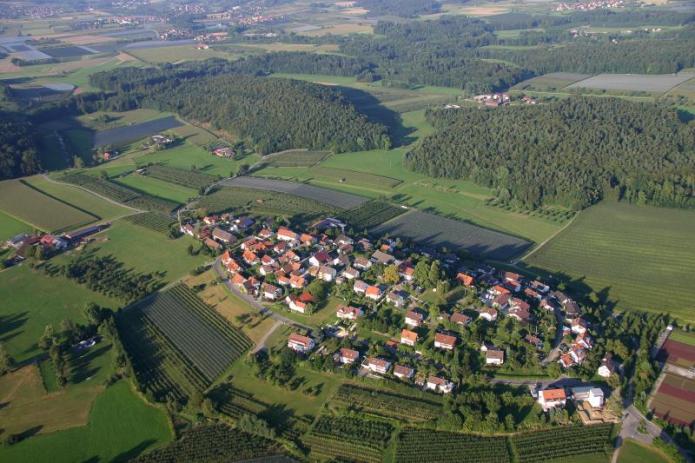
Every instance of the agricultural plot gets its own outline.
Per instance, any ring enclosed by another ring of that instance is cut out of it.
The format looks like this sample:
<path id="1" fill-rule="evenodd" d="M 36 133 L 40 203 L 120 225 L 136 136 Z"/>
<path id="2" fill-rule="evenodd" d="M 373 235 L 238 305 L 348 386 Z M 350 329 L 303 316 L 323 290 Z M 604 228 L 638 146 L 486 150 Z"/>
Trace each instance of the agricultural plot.
<path id="1" fill-rule="evenodd" d="M 21 233 L 30 232 L 32 228 L 31 226 L 12 217 L 0 211 L 0 241 L 4 241 L 12 237 Z"/>
<path id="2" fill-rule="evenodd" d="M 227 323 L 218 313 L 198 299 L 194 292 L 184 285 L 178 285 L 155 295 L 145 303 L 141 304 L 140 308 L 148 319 L 189 359 L 194 366 L 204 374 L 208 381 L 212 382 L 249 348 L 251 343 L 247 337 Z"/>
<path id="3" fill-rule="evenodd" d="M 555 91 L 563 89 L 569 85 L 580 82 L 591 77 L 590 75 L 586 74 L 560 72 L 555 73 L 551 73 L 529 79 L 517 84 L 512 88 L 515 90 Z"/>
<path id="4" fill-rule="evenodd" d="M 136 171 L 127 175 L 116 177 L 113 181 L 121 185 L 125 186 L 145 195 L 163 199 L 174 204 L 169 210 L 173 209 L 176 205 L 187 203 L 198 194 L 197 190 L 177 184 L 157 179 L 157 178 L 141 174 Z M 150 209 L 149 207 L 144 209 Z"/>
<path id="5" fill-rule="evenodd" d="M 86 55 L 92 54 L 93 52 L 82 46 L 67 45 L 67 46 L 46 47 L 38 49 L 42 52 L 54 58 L 60 59 L 69 58 L 77 58 Z"/>
<path id="6" fill-rule="evenodd" d="M 309 185 L 285 181 L 243 176 L 224 181 L 225 185 L 229 186 L 272 191 L 279 193 L 285 193 L 320 202 L 339 208 L 346 209 L 354 208 L 367 201 L 367 198 Z"/>
<path id="7" fill-rule="evenodd" d="M 650 407 L 658 417 L 678 425 L 690 425 L 695 419 L 695 380 L 667 373 L 657 391 L 651 400 Z"/>
<path id="8" fill-rule="evenodd" d="M 145 173 L 146 175 L 163 181 L 172 183 L 194 189 L 200 189 L 208 186 L 216 181 L 216 177 L 198 171 L 186 170 L 160 165 L 153 165 L 146 168 Z"/>
<path id="9" fill-rule="evenodd" d="M 332 182 L 378 189 L 389 188 L 393 188 L 399 185 L 402 181 L 398 179 L 363 172 L 359 172 L 346 169 L 342 169 L 326 167 L 313 167 L 308 170 L 311 175 L 315 175 L 320 178 L 324 178 Z"/>
<path id="10" fill-rule="evenodd" d="M 667 341 L 663 345 L 659 354 L 659 359 L 664 362 L 683 368 L 690 368 L 695 367 L 695 343 L 692 342 L 692 338 L 684 334 L 679 334 L 674 338 L 672 334 Z"/>
<path id="11" fill-rule="evenodd" d="M 386 202 L 377 200 L 371 200 L 354 209 L 342 212 L 338 217 L 351 226 L 361 229 L 368 229 L 384 223 L 406 212 L 406 209 L 394 206 Z"/>
<path id="12" fill-rule="evenodd" d="M 486 229 L 467 223 L 419 211 L 412 211 L 371 229 L 373 233 L 382 235 L 387 233 L 393 236 L 400 236 L 412 239 L 426 246 L 441 248 L 455 249 L 462 248 L 476 256 L 484 256 L 491 259 L 500 260 L 507 260 L 521 253 L 530 246 L 530 242 L 499 232 Z"/>
<path id="13" fill-rule="evenodd" d="M 128 216 L 124 220 L 136 225 L 147 228 L 151 230 L 166 234 L 169 232 L 170 228 L 174 221 L 170 216 L 156 212 L 147 212 Z"/>
<path id="14" fill-rule="evenodd" d="M 320 202 L 289 194 L 283 194 L 271 191 L 262 191 L 255 189 L 232 187 L 224 187 L 204 197 L 198 202 L 199 206 L 205 208 L 211 212 L 220 212 L 232 210 L 263 214 L 287 216 L 293 216 L 302 214 L 308 216 L 335 212 L 334 209 Z"/>
<path id="15" fill-rule="evenodd" d="M 0 183 L 0 209 L 11 216 L 44 231 L 62 231 L 88 224 L 95 221 L 98 217 L 75 208 L 42 193 L 29 186 L 21 180 L 9 180 Z"/>
<path id="16" fill-rule="evenodd" d="M 520 463 L 556 460 L 588 454 L 604 454 L 608 455 L 613 451 L 611 437 L 614 424 L 603 424 L 591 426 L 569 426 L 534 432 L 519 434 L 511 437 L 511 442 Z"/>
<path id="17" fill-rule="evenodd" d="M 310 167 L 316 165 L 327 157 L 330 153 L 326 151 L 292 150 L 268 155 L 263 158 L 263 163 L 272 167 Z"/>
<path id="18" fill-rule="evenodd" d="M 506 463 L 510 461 L 509 452 L 507 448 L 507 439 L 499 437 L 487 437 L 424 429 L 405 429 L 399 434 L 396 446 L 396 461 L 404 463 L 413 463 L 425 461 L 434 461 L 442 463 Z"/>
<path id="19" fill-rule="evenodd" d="M 652 446 L 647 446 L 635 440 L 628 439 L 624 441 L 620 448 L 617 463 L 640 463 L 644 462 L 657 463 L 668 463 L 672 460 L 659 450 Z"/>
<path id="20" fill-rule="evenodd" d="M 415 422 L 429 421 L 437 419 L 442 413 L 441 402 L 435 398 L 415 398 L 388 391 L 380 391 L 347 384 L 342 384 L 333 400 L 336 405 L 346 407 L 354 407 L 370 414 Z"/>
<path id="21" fill-rule="evenodd" d="M 635 91 L 655 93 L 664 93 L 686 81 L 694 77 L 695 74 L 684 72 L 676 74 L 652 75 L 628 74 L 600 74 L 574 83 L 565 87 L 568 89 L 588 89 L 624 91 Z"/>
<path id="22" fill-rule="evenodd" d="M 695 228 L 695 212 L 665 208 L 643 207 L 619 203 L 603 203 L 580 212 L 572 224 L 545 245 L 524 259 L 530 267 L 568 275 L 581 292 L 588 286 L 596 292 L 603 291 L 608 299 L 616 303 L 619 309 L 632 309 L 659 312 L 667 311 L 675 316 L 691 322 L 695 320 L 695 249 L 692 245 L 692 232 Z"/>
<path id="23" fill-rule="evenodd" d="M 235 55 L 216 50 L 212 48 L 206 49 L 197 49 L 194 44 L 181 45 L 168 47 L 141 48 L 135 49 L 128 49 L 127 53 L 140 60 L 150 63 L 174 63 L 186 61 L 203 60 L 214 58 L 231 59 L 235 57 Z"/>
<path id="24" fill-rule="evenodd" d="M 98 147 L 106 145 L 117 146 L 121 146 L 167 130 L 182 126 L 183 125 L 174 115 L 162 118 L 153 120 L 116 128 L 100 131 L 94 134 L 93 145 Z"/>
<path id="25" fill-rule="evenodd" d="M 388 423 L 348 417 L 339 417 L 321 416 L 302 440 L 311 450 L 311 454 L 314 458 L 325 459 L 343 458 L 352 461 L 361 461 L 369 463 L 378 463 L 383 461 L 383 453 L 390 439 L 394 428 Z"/>

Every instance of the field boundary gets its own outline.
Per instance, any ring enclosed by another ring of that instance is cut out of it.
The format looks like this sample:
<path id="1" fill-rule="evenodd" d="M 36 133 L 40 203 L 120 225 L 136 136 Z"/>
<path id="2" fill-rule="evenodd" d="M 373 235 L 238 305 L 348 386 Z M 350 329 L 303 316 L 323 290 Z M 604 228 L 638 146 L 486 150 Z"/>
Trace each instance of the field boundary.
<path id="1" fill-rule="evenodd" d="M 128 205 L 124 203 L 119 202 L 95 192 L 82 186 L 61 181 L 53 179 L 47 175 L 43 173 L 43 177 L 48 181 L 58 184 L 65 185 L 80 189 L 111 203 L 131 210 L 135 213 L 140 213 L 147 212 L 149 211 L 139 209 Z M 115 219 L 126 217 L 128 215 L 124 215 Z"/>
<path id="2" fill-rule="evenodd" d="M 31 184 L 27 182 L 23 179 L 21 179 L 20 182 L 30 188 L 36 191 L 70 207 L 74 208 L 82 212 L 95 218 L 95 221 L 101 220 L 104 218 L 92 212 L 70 203 L 66 201 L 52 195 Z"/>
<path id="3" fill-rule="evenodd" d="M 576 219 L 582 211 L 581 211 L 573 215 L 574 216 L 558 230 L 539 244 L 531 249 L 525 254 L 511 262 L 512 265 L 516 265 L 520 262 L 524 261 L 556 237 L 571 225 Z"/>

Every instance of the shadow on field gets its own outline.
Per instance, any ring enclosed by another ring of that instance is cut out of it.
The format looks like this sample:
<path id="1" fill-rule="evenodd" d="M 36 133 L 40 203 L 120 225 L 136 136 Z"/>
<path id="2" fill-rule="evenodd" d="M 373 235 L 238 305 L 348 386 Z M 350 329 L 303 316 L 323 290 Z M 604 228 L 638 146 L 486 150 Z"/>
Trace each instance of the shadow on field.
<path id="1" fill-rule="evenodd" d="M 144 451 L 154 444 L 157 441 L 150 439 L 143 441 L 129 450 L 121 453 L 115 457 L 111 461 L 112 463 L 127 462 L 133 459 L 138 456 Z M 97 461 L 99 461 L 97 457 Z"/>
<path id="2" fill-rule="evenodd" d="M 0 316 L 0 342 L 6 342 L 22 333 L 20 331 L 16 331 L 26 323 L 28 319 L 28 312 L 12 314 L 8 316 Z"/>

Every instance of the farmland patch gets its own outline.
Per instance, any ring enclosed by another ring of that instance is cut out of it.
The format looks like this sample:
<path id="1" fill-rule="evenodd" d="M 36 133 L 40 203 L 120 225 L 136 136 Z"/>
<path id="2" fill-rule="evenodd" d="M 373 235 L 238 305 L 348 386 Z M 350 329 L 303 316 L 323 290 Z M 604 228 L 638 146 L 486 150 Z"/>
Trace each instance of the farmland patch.
<path id="1" fill-rule="evenodd" d="M 531 243 L 522 239 L 467 223 L 415 210 L 371 229 L 370 231 L 377 234 L 387 234 L 410 238 L 426 246 L 453 249 L 462 248 L 476 256 L 484 256 L 497 260 L 507 260 L 519 254 L 529 247 Z"/>
<path id="2" fill-rule="evenodd" d="M 276 167 L 310 167 L 315 165 L 327 157 L 330 153 L 326 151 L 294 150 L 290 150 L 279 153 L 268 155 L 263 158 L 263 163 L 269 166 Z"/>
<path id="3" fill-rule="evenodd" d="M 341 213 L 339 217 L 352 227 L 366 229 L 380 225 L 406 212 L 406 209 L 394 206 L 384 201 L 372 200 L 362 204 L 358 207 Z"/>
<path id="4" fill-rule="evenodd" d="M 218 179 L 214 176 L 195 170 L 186 170 L 160 165 L 152 165 L 145 168 L 145 175 L 157 179 L 194 189 L 198 189 L 206 187 L 213 183 Z"/>
<path id="5" fill-rule="evenodd" d="M 549 91 L 554 91 L 562 89 L 570 85 L 592 77 L 588 74 L 560 72 L 556 72 L 534 77 L 517 84 L 512 88 L 515 90 L 526 90 Z"/>
<path id="6" fill-rule="evenodd" d="M 153 120 L 116 128 L 100 131 L 94 134 L 94 146 L 102 146 L 106 145 L 119 146 L 156 134 L 160 132 L 179 127 L 183 125 L 174 115 L 162 118 Z"/>
<path id="7" fill-rule="evenodd" d="M 170 228 L 174 221 L 171 216 L 170 216 L 156 212 L 146 212 L 144 213 L 136 214 L 126 217 L 124 220 L 136 225 L 147 228 L 151 230 L 166 234 L 169 232 Z"/>
<path id="8" fill-rule="evenodd" d="M 365 420 L 349 417 L 339 417 L 321 416 L 312 427 L 311 431 L 301 439 L 310 448 L 312 457 L 317 458 L 344 458 L 353 461 L 362 461 L 370 463 L 378 463 L 382 461 L 384 450 L 390 439 L 394 428 L 388 423 L 370 420 Z"/>
<path id="9" fill-rule="evenodd" d="M 651 400 L 650 407 L 658 417 L 678 425 L 690 425 L 695 419 L 695 380 L 675 375 L 667 372 L 659 388 Z"/>
<path id="10" fill-rule="evenodd" d="M 488 463 L 506 463 L 510 461 L 506 438 L 496 437 L 486 437 L 434 430 L 406 428 L 399 434 L 396 446 L 396 461 L 407 463 L 412 463 L 424 461 L 435 461 L 445 463 L 463 462 Z"/>
<path id="11" fill-rule="evenodd" d="M 38 49 L 42 52 L 54 58 L 75 58 L 94 53 L 87 48 L 80 46 L 68 45 L 66 46 L 46 47 Z"/>
<path id="12" fill-rule="evenodd" d="M 633 91 L 638 91 L 658 93 L 663 93 L 684 82 L 694 77 L 695 75 L 691 73 L 682 72 L 677 74 L 651 75 L 629 74 L 600 74 L 580 81 L 567 86 L 567 89 L 575 89 L 580 88 L 604 90 Z"/>
<path id="13" fill-rule="evenodd" d="M 608 455 L 613 451 L 612 444 L 610 437 L 613 429 L 613 424 L 604 424 L 589 426 L 566 426 L 541 431 L 518 434 L 511 437 L 511 442 L 520 463 L 529 463 L 541 461 L 551 461 L 574 457 L 580 455 L 603 454 Z"/>
<path id="14" fill-rule="evenodd" d="M 280 193 L 286 193 L 324 203 L 339 208 L 348 209 L 356 207 L 368 200 L 359 196 L 299 183 L 253 177 L 248 177 L 244 176 L 224 181 L 224 185 L 246 188 L 274 191 Z"/>
<path id="15" fill-rule="evenodd" d="M 47 231 L 59 231 L 73 228 L 90 223 L 98 219 L 96 216 L 89 214 L 50 197 L 32 188 L 19 179 L 0 182 L 0 208 L 6 213 L 38 228 Z"/>

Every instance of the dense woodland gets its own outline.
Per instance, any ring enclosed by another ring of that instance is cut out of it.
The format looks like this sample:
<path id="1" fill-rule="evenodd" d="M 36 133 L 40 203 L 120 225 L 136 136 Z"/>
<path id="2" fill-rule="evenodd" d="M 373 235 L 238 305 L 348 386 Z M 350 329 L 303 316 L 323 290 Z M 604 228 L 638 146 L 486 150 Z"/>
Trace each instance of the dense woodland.
<path id="1" fill-rule="evenodd" d="M 441 10 L 441 3 L 436 0 L 359 0 L 357 5 L 369 10 L 369 16 L 377 16 L 390 15 L 402 17 L 411 18 L 423 15 L 436 13 Z"/>
<path id="2" fill-rule="evenodd" d="M 35 139 L 32 134 L 33 129 L 31 124 L 25 120 L 0 111 L 0 180 L 35 174 L 41 170 Z"/>
<path id="3" fill-rule="evenodd" d="M 262 154 L 293 148 L 330 149 L 338 152 L 390 147 L 386 126 L 370 122 L 361 114 L 335 89 L 299 81 L 235 75 L 221 75 L 213 62 L 208 76 L 204 64 L 197 67 L 156 71 L 151 69 L 144 71 L 125 69 L 95 75 L 91 81 L 107 90 L 119 90 L 117 94 L 108 97 L 103 104 L 110 109 L 123 110 L 146 107 L 175 112 L 189 120 L 208 124 L 237 138 L 248 141 Z"/>
<path id="4" fill-rule="evenodd" d="M 406 164 L 411 169 L 436 177 L 465 178 L 496 189 L 502 200 L 515 200 L 528 207 L 536 207 L 544 203 L 556 202 L 575 208 L 583 208 L 605 197 L 612 196 L 638 203 L 682 207 L 695 207 L 693 192 L 695 185 L 695 126 L 681 122 L 675 111 L 650 104 L 640 104 L 612 98 L 572 98 L 543 105 L 503 107 L 488 111 L 471 108 L 428 112 L 428 117 L 438 129 L 407 155 Z"/>

